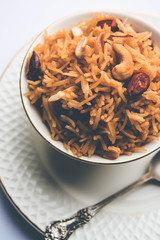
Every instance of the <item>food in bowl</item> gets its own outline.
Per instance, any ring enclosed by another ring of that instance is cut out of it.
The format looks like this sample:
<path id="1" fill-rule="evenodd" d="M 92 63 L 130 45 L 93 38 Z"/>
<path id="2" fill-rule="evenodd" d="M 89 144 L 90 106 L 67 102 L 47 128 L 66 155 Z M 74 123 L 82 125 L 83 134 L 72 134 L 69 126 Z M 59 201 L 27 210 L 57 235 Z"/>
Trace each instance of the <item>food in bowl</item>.
<path id="1" fill-rule="evenodd" d="M 45 122 L 50 130 L 52 139 L 63 142 L 65 148 L 71 150 L 76 157 L 85 156 L 91 157 L 94 153 L 105 158 L 116 159 L 123 154 L 129 155 L 136 151 L 145 151 L 144 145 L 149 142 L 158 138 L 160 134 L 160 49 L 151 39 L 152 33 L 147 31 L 143 32 L 136 32 L 134 28 L 127 20 L 120 19 L 111 15 L 101 14 L 94 14 L 92 19 L 82 21 L 73 26 L 70 30 L 60 30 L 56 33 L 51 35 L 45 34 L 43 44 L 38 44 L 30 55 L 28 59 L 26 70 L 27 81 L 29 90 L 25 95 L 29 98 L 30 102 L 36 106 Z"/>

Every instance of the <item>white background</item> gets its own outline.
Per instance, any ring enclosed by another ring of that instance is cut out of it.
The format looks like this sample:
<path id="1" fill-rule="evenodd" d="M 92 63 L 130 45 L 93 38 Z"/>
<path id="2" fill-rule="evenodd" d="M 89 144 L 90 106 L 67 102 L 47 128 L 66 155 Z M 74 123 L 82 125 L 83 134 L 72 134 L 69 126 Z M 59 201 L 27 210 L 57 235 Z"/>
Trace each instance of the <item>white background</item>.
<path id="1" fill-rule="evenodd" d="M 118 0 L 50 0 L 0 0 L 0 74 L 1 76 L 10 61 L 23 46 L 34 37 L 48 26 L 48 25 L 62 17 L 76 12 L 90 10 L 123 10 L 141 12 L 151 14 L 160 15 L 160 7 L 159 0 L 132 0 L 134 1 L 126 0 L 127 1 Z M 0 188 L 0 239 L 11 240 L 39 240 L 43 239 L 16 211 L 10 203 Z"/>

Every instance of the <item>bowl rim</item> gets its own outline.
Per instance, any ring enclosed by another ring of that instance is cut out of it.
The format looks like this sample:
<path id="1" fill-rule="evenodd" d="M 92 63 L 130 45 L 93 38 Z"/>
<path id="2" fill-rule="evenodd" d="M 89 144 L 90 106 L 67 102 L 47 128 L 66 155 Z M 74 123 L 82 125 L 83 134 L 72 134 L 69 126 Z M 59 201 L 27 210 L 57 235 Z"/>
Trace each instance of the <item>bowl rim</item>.
<path id="1" fill-rule="evenodd" d="M 110 159 L 101 158 L 102 160 L 101 162 L 97 161 L 92 161 L 91 158 L 85 157 L 83 159 L 83 156 L 79 158 L 64 151 L 59 148 L 51 143 L 37 128 L 33 122 L 31 117 L 27 110 L 23 97 L 24 97 L 22 93 L 22 79 L 23 69 L 25 69 L 25 66 L 24 66 L 30 50 L 38 39 L 40 37 L 44 34 L 44 32 L 53 27 L 58 23 L 65 20 L 78 16 L 85 14 L 104 13 L 112 15 L 117 14 L 122 15 L 122 17 L 129 18 L 133 20 L 137 21 L 151 28 L 155 31 L 160 34 L 160 28 L 159 28 L 155 26 L 151 23 L 138 16 L 132 15 L 132 13 L 126 11 L 118 10 L 102 10 L 98 9 L 96 10 L 92 10 L 76 12 L 65 16 L 55 21 L 49 25 L 36 36 L 31 43 L 26 53 L 21 66 L 19 84 L 20 96 L 23 107 L 24 110 L 31 124 L 36 131 L 40 137 L 42 137 L 44 141 L 57 151 L 65 156 L 75 160 L 89 164 L 96 165 L 101 165 L 101 166 L 125 164 L 133 162 L 143 158 L 146 157 L 152 153 L 156 152 L 159 148 L 160 150 L 160 145 L 156 147 L 155 146 L 152 150 L 148 150 L 141 155 L 131 159 L 128 157 L 129 159 L 126 160 L 116 161 L 117 159 L 109 161 L 110 162 L 106 161 Z"/>

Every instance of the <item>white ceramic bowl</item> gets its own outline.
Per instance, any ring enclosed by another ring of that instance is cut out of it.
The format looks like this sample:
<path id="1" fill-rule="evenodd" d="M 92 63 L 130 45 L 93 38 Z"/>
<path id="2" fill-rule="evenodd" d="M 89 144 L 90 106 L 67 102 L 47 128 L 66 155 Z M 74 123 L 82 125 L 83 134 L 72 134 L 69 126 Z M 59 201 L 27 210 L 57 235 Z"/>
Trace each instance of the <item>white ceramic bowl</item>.
<path id="1" fill-rule="evenodd" d="M 36 108 L 30 104 L 28 98 L 24 97 L 24 93 L 28 91 L 25 72 L 25 68 L 27 59 L 29 55 L 33 50 L 34 47 L 39 43 L 43 43 L 44 32 L 37 36 L 31 45 L 24 59 L 21 70 L 20 79 L 20 91 L 23 105 L 27 115 L 30 121 L 34 127 L 41 137 L 53 147 L 57 149 L 62 154 L 64 154 L 71 158 L 77 159 L 70 150 L 66 150 L 61 142 L 52 140 L 49 130 L 43 122 Z M 99 156 L 94 155 L 90 158 L 85 157 L 81 157 L 79 160 L 89 163 L 108 165 L 130 162 L 136 160 L 140 160 L 144 158 L 155 151 L 159 149 L 160 145 L 160 141 L 153 141 L 145 146 L 147 152 L 136 152 L 129 156 L 125 156 L 121 155 L 118 159 L 114 160 L 105 159 Z M 93 16 L 93 11 L 87 12 L 78 13 L 64 18 L 56 22 L 51 25 L 46 29 L 49 35 L 55 33 L 59 30 L 64 29 L 70 29 L 72 25 L 79 22 L 80 20 L 89 19 Z M 128 18 L 129 22 L 133 24 L 134 28 L 137 32 L 146 31 L 152 31 L 152 40 L 156 43 L 160 45 L 160 34 L 159 29 L 157 29 L 153 26 L 148 23 L 144 22 L 143 20 L 131 17 L 129 15 L 115 12 L 106 12 L 122 19 Z"/>

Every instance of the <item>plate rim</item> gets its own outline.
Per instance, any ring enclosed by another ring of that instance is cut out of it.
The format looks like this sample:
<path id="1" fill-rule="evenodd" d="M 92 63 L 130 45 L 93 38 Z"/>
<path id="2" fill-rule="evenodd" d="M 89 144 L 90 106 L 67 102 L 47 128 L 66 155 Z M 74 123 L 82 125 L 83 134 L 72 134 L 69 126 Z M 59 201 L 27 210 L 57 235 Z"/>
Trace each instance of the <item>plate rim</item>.
<path id="1" fill-rule="evenodd" d="M 8 191 L 0 175 L 0 186 L 6 196 L 12 205 L 17 211 L 26 221 L 27 222 L 36 230 L 41 234 L 44 235 L 44 231 L 40 228 L 32 221 L 31 221 L 27 215 L 23 213 L 23 212 L 17 204 L 16 204 L 11 195 Z M 27 46 L 29 46 L 32 41 L 31 39 L 30 41 L 23 46 L 14 56 L 10 61 L 7 66 L 4 70 L 0 77 L 0 88 L 4 77 L 8 70 L 14 62 L 18 56 L 22 53 Z"/>

